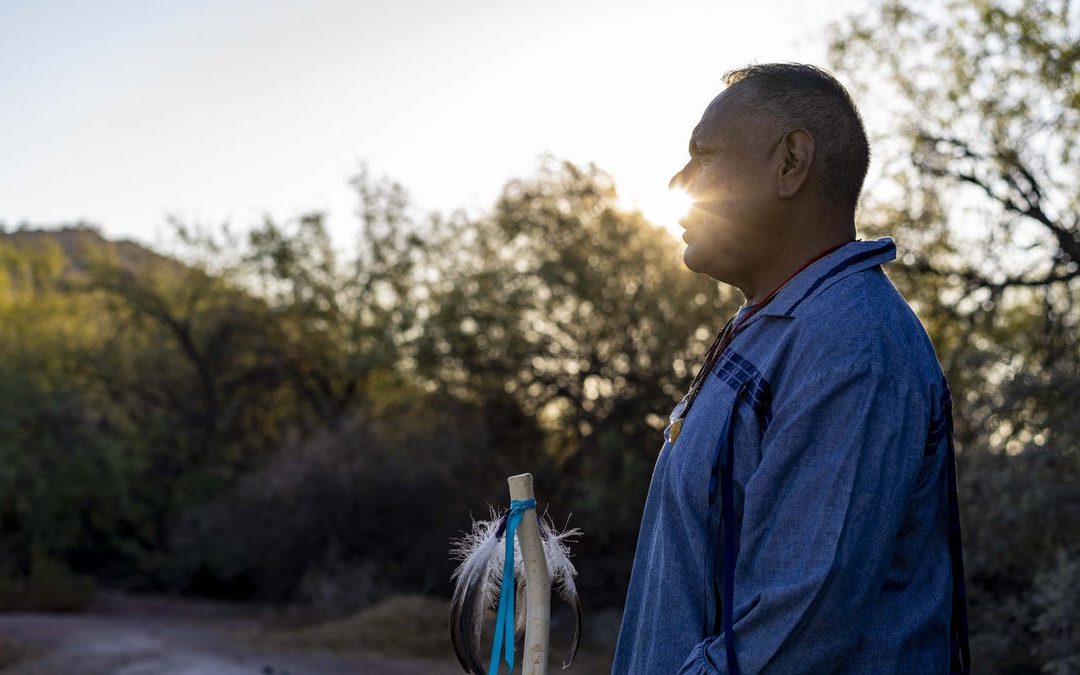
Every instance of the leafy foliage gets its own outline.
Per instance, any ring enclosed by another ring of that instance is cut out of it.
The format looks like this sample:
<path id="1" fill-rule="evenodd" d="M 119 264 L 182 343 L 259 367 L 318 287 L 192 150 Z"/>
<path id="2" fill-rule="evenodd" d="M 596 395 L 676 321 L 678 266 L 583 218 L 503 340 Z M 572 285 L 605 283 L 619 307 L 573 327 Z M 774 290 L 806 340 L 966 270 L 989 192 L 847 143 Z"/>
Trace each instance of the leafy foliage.
<path id="1" fill-rule="evenodd" d="M 855 83 L 869 120 L 879 122 L 877 144 L 881 172 L 861 209 L 864 229 L 895 233 L 906 252 L 894 278 L 912 300 L 935 338 L 957 400 L 961 485 L 971 602 L 974 660 L 1000 672 L 1061 671 L 1068 668 L 1070 620 L 1045 590 L 1080 557 L 1074 534 L 1080 527 L 1080 426 L 1075 413 L 1080 402 L 1080 181 L 1077 141 L 1080 137 L 1080 15 L 1074 2 L 1045 0 L 951 0 L 943 4 L 908 0 L 889 0 L 835 28 L 832 43 L 833 64 Z"/>
<path id="2" fill-rule="evenodd" d="M 33 247 L 8 245 L 4 343 L 14 375 L 4 380 L 8 399 L 30 402 L 30 410 L 11 405 L 2 417 L 13 501 L 1 510 L 13 552 L 26 551 L 43 538 L 48 552 L 109 582 L 240 596 L 324 598 L 340 592 L 342 607 L 367 602 L 395 589 L 446 592 L 449 569 L 445 546 L 477 504 L 503 502 L 505 475 L 531 470 L 554 503 L 571 504 L 591 535 L 578 552 L 600 569 L 589 596 L 599 602 L 621 602 L 645 490 L 665 416 L 683 391 L 693 363 L 733 307 L 713 283 L 684 273 L 672 238 L 636 213 L 620 210 L 610 177 L 548 158 L 533 177 L 509 182 L 493 212 L 482 217 L 414 218 L 401 186 L 359 175 L 353 183 L 360 200 L 360 249 L 351 261 L 338 258 L 318 213 L 282 225 L 267 219 L 242 242 L 229 235 L 176 230 L 188 254 L 183 263 L 104 241 L 90 230 L 11 234 L 9 241 L 35 240 Z M 25 574 L 29 560 L 15 556 L 9 567 Z M 352 578 L 354 593 L 334 585 L 334 577 Z"/>
<path id="3" fill-rule="evenodd" d="M 267 218 L 246 236 L 196 232 L 176 223 L 181 256 L 170 259 L 129 243 L 106 241 L 90 228 L 0 233 L 0 576 L 11 587 L 42 574 L 67 579 L 58 561 L 109 584 L 306 602 L 345 612 L 396 592 L 447 593 L 450 568 L 445 546 L 467 523 L 468 510 L 505 501 L 504 476 L 532 470 L 544 498 L 588 532 L 576 548 L 582 594 L 590 606 L 621 603 L 659 433 L 712 336 L 734 309 L 734 300 L 714 283 L 685 272 L 676 242 L 637 213 L 620 209 L 612 180 L 600 170 L 544 159 L 533 175 L 509 181 L 490 213 L 417 217 L 402 186 L 361 173 L 352 182 L 360 204 L 357 253 L 348 258 L 332 247 L 320 213 L 281 223 Z M 863 233 L 896 235 L 903 257 L 890 271 L 933 335 L 954 390 L 975 658 L 998 672 L 1068 672 L 1077 666 L 1076 585 L 1080 520 L 1080 209 L 1076 143 L 1080 130 L 1078 21 L 1074 4 L 1044 0 L 951 0 L 945 4 L 890 0 L 836 28 L 832 51 L 837 68 L 851 80 L 872 125 L 879 170 L 859 214 Z"/>

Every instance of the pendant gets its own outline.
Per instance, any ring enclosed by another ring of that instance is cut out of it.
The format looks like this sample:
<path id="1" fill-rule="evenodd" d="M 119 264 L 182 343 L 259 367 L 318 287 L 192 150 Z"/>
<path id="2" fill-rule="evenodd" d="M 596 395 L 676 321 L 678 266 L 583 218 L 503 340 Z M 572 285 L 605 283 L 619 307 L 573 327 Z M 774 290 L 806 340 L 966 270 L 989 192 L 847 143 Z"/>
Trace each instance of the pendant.
<path id="1" fill-rule="evenodd" d="M 672 422 L 670 433 L 670 441 L 673 446 L 676 442 L 683 426 L 684 418 L 680 417 Z"/>

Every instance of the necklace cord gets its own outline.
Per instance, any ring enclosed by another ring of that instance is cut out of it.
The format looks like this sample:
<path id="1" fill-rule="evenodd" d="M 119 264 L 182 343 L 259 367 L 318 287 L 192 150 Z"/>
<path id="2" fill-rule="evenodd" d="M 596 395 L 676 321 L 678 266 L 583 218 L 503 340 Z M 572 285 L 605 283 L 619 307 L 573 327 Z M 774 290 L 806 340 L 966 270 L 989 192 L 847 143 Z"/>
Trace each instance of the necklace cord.
<path id="1" fill-rule="evenodd" d="M 729 320 L 714 339 L 706 353 L 703 365 L 693 379 L 689 390 L 686 396 L 688 400 L 679 417 L 680 422 L 686 418 L 699 392 L 706 377 L 716 364 L 726 348 L 745 327 L 751 318 L 773 300 L 778 293 L 796 276 L 812 264 L 840 248 L 850 242 L 844 242 L 828 248 L 806 262 L 776 287 L 760 302 L 751 306 L 746 314 L 735 324 L 738 313 Z M 672 438 L 673 444 L 677 438 Z"/>

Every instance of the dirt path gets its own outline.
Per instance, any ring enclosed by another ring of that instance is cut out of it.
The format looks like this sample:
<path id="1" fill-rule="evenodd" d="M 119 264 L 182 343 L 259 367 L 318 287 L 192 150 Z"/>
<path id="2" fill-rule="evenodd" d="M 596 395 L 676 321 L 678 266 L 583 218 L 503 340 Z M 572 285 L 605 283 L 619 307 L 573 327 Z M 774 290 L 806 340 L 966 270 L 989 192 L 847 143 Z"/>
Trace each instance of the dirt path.
<path id="1" fill-rule="evenodd" d="M 212 603 L 178 600 L 104 595 L 90 611 L 78 614 L 0 614 L 0 634 L 32 649 L 38 654 L 0 672 L 6 675 L 451 675 L 461 672 L 454 664 L 421 660 L 349 659 L 327 653 L 278 653 L 247 646 L 235 636 L 257 629 L 260 620 L 248 609 Z"/>

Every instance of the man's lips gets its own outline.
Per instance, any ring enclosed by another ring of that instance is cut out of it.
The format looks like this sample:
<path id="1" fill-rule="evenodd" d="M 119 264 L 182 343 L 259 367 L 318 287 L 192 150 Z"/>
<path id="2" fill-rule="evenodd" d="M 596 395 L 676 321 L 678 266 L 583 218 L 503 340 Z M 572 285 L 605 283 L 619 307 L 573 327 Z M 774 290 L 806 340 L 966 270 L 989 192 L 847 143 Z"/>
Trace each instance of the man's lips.
<path id="1" fill-rule="evenodd" d="M 699 225 L 708 212 L 703 208 L 707 202 L 693 202 L 687 213 L 678 221 L 680 226 L 685 230 L 689 230 Z"/>
<path id="2" fill-rule="evenodd" d="M 702 219 L 701 214 L 692 214 L 692 213 L 685 216 L 679 220 L 679 225 L 684 229 L 683 237 L 685 241 L 686 235 L 698 229 L 702 224 L 703 219 Z"/>

